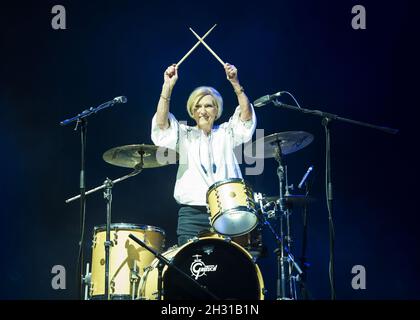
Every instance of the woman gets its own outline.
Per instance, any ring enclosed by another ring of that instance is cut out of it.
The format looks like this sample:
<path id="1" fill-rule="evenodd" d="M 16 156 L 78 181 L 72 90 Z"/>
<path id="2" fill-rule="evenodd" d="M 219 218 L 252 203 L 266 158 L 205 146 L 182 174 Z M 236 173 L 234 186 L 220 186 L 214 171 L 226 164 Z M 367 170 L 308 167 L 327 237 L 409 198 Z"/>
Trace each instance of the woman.
<path id="1" fill-rule="evenodd" d="M 176 64 L 169 66 L 164 73 L 164 81 L 156 113 L 152 120 L 152 127 L 151 138 L 155 145 L 176 150 L 180 157 L 174 193 L 174 198 L 182 206 L 179 210 L 177 232 L 179 245 L 182 245 L 201 232 L 210 230 L 209 217 L 206 207 L 206 194 L 210 186 L 216 182 L 231 178 L 243 178 L 234 151 L 235 147 L 250 140 L 256 128 L 256 118 L 255 113 L 238 79 L 238 72 L 235 66 L 227 63 L 223 66 L 227 77 L 236 93 L 239 106 L 235 110 L 229 121 L 218 125 L 213 124 L 220 117 L 223 111 L 223 100 L 218 91 L 210 87 L 198 87 L 191 93 L 187 102 L 187 110 L 190 116 L 197 123 L 194 127 L 179 123 L 169 111 L 171 93 L 178 79 L 178 70 Z"/>

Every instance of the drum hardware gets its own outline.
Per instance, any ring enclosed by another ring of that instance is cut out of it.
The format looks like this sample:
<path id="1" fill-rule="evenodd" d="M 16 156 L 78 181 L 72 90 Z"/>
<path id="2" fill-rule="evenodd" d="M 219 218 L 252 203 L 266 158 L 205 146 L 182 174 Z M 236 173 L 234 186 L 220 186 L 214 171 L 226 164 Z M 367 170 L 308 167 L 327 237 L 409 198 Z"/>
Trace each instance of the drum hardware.
<path id="1" fill-rule="evenodd" d="M 159 261 L 158 266 L 158 294 L 157 296 L 158 300 L 162 300 L 162 271 L 164 266 L 166 266 L 172 270 L 176 270 L 177 274 L 181 274 L 184 279 L 188 279 L 189 282 L 194 284 L 196 288 L 198 288 L 207 295 L 206 296 L 216 300 L 219 300 L 217 296 L 212 293 L 209 289 L 202 285 L 183 271 L 176 266 L 172 261 L 168 259 L 136 237 L 132 233 L 128 237 L 143 247 L 154 255 Z"/>
<path id="2" fill-rule="evenodd" d="M 113 165 L 135 169 L 132 172 L 124 176 L 114 180 L 107 178 L 102 185 L 81 194 L 68 199 L 65 202 L 68 203 L 95 192 L 104 189 L 103 193 L 107 208 L 106 211 L 106 240 L 104 241 L 105 253 L 105 271 L 104 278 L 105 289 L 104 296 L 108 299 L 110 299 L 110 292 L 109 287 L 110 283 L 109 278 L 109 255 L 110 247 L 118 245 L 118 235 L 114 233 L 114 238 L 111 242 L 110 235 L 112 196 L 112 189 L 115 184 L 125 180 L 138 174 L 145 168 L 153 168 L 169 164 L 169 162 L 163 163 L 159 161 L 157 155 L 159 147 L 155 146 L 141 144 L 139 145 L 130 145 L 113 148 L 107 151 L 103 155 L 103 159 L 107 162 Z M 164 148 L 159 151 L 168 152 L 170 150 Z M 96 241 L 95 239 L 93 245 L 95 246 Z M 86 296 L 86 289 L 85 291 L 85 298 Z"/>
<path id="3" fill-rule="evenodd" d="M 295 286 L 293 282 L 296 279 L 292 277 L 292 266 L 296 269 L 300 276 L 303 273 L 300 267 L 295 261 L 293 256 L 290 251 L 290 245 L 291 239 L 289 235 L 283 233 L 283 214 L 285 213 L 279 215 L 280 223 L 280 234 L 277 234 L 273 227 L 266 217 L 267 215 L 264 211 L 264 206 L 262 202 L 263 198 L 260 193 L 255 193 L 256 201 L 260 201 L 261 215 L 259 215 L 263 225 L 268 227 L 277 243 L 278 247 L 274 251 L 277 257 L 277 300 L 284 300 L 297 299 L 297 292 L 294 290 Z M 289 298 L 286 293 L 286 264 L 289 265 L 288 275 L 290 287 Z M 283 242 L 287 241 L 287 244 Z"/>
<path id="4" fill-rule="evenodd" d="M 261 214 L 259 216 L 273 235 L 278 247 L 274 252 L 277 257 L 277 300 L 282 300 L 297 299 L 297 294 L 294 283 L 295 279 L 292 275 L 293 267 L 300 275 L 303 271 L 295 261 L 290 251 L 292 240 L 290 234 L 290 224 L 291 206 L 288 205 L 287 200 L 290 196 L 289 190 L 294 186 L 288 186 L 287 168 L 284 164 L 284 156 L 302 149 L 308 145 L 313 141 L 313 135 L 309 133 L 301 131 L 288 131 L 290 132 L 275 133 L 257 140 L 250 146 L 244 150 L 245 156 L 253 158 L 273 158 L 278 162 L 277 171 L 279 190 L 279 196 L 277 197 L 275 209 L 276 217 L 279 221 L 279 232 L 277 233 L 266 218 L 268 214 L 264 211 L 263 198 L 261 194 L 257 194 L 257 200 L 260 204 Z M 262 143 L 264 147 L 264 154 L 252 155 L 252 150 L 257 150 L 256 145 Z M 286 290 L 287 282 L 290 284 Z"/>
<path id="5" fill-rule="evenodd" d="M 284 188 L 286 189 L 286 193 L 288 193 L 287 177 L 285 174 L 285 168 L 283 164 L 283 157 L 281 145 L 282 142 L 276 134 L 274 144 L 274 157 L 278 164 L 277 173 L 279 181 L 279 207 L 280 229 L 280 236 L 276 238 L 278 247 L 274 252 L 277 256 L 279 266 L 278 269 L 277 296 L 277 300 L 291 299 L 296 298 L 296 294 L 293 290 L 292 286 L 292 282 L 290 278 L 291 274 L 291 268 L 290 261 L 293 261 L 289 249 L 291 247 L 290 228 L 290 211 L 286 208 Z M 290 288 L 289 296 L 287 296 L 286 289 L 286 271 L 285 273 L 286 264 L 288 264 L 289 268 L 288 272 Z M 286 225 L 286 232 L 284 235 L 283 219 L 285 218 Z M 286 184 L 284 185 L 285 180 Z"/>
<path id="6" fill-rule="evenodd" d="M 162 300 L 163 290 L 163 279 L 162 277 L 164 265 L 162 262 L 162 260 L 159 260 L 158 265 L 158 278 L 157 295 L 157 300 Z M 171 263 L 173 262 L 171 261 L 170 261 Z"/>
<path id="7" fill-rule="evenodd" d="M 333 220 L 333 187 L 331 175 L 331 148 L 330 125 L 333 120 L 337 120 L 382 131 L 387 133 L 396 134 L 400 130 L 396 129 L 374 125 L 368 123 L 357 121 L 326 112 L 318 110 L 303 108 L 299 106 L 294 106 L 285 104 L 275 99 L 271 101 L 276 106 L 285 109 L 297 111 L 306 114 L 314 115 L 322 118 L 321 123 L 325 130 L 325 139 L 326 143 L 325 152 L 326 167 L 325 174 L 325 185 L 327 204 L 329 227 L 329 241 L 330 251 L 329 272 L 331 295 L 332 300 L 336 299 L 334 273 L 334 244 L 335 238 Z M 297 103 L 296 99 L 290 94 L 295 101 Z"/>
<path id="8" fill-rule="evenodd" d="M 134 264 L 133 268 L 130 269 L 130 275 L 131 293 L 131 299 L 134 300 L 136 299 L 136 291 L 138 283 L 140 279 L 140 275 L 138 271 L 137 263 L 135 261 Z"/>
<path id="9" fill-rule="evenodd" d="M 312 197 L 307 195 L 293 194 L 289 194 L 284 196 L 286 207 L 292 208 L 295 206 L 304 206 L 309 204 L 315 201 L 316 199 Z M 265 208 L 273 204 L 278 205 L 279 203 L 279 197 L 277 196 L 267 196 L 263 195 L 263 199 L 267 202 L 264 206 Z"/>
<path id="10" fill-rule="evenodd" d="M 102 189 L 106 189 L 103 194 L 106 201 L 106 207 L 107 205 L 106 214 L 106 241 L 104 242 L 105 252 L 105 292 L 105 296 L 108 300 L 110 299 L 109 280 L 109 253 L 110 247 L 114 244 L 110 240 L 110 231 L 111 217 L 112 195 L 112 188 L 114 184 L 122 181 L 130 177 L 132 177 L 138 174 L 142 171 L 142 161 L 140 164 L 134 171 L 129 174 L 117 179 L 113 181 L 106 177 L 104 184 L 85 193 L 87 195 Z M 76 196 L 65 201 L 68 203 L 79 198 L 81 196 Z M 86 290 L 85 292 L 85 298 L 86 296 Z"/>
<path id="11" fill-rule="evenodd" d="M 89 289 L 91 285 L 91 274 L 89 271 L 90 266 L 88 262 L 86 265 L 86 272 L 84 277 L 82 277 L 82 281 L 85 285 L 84 294 L 84 300 L 88 300 L 89 294 Z"/>

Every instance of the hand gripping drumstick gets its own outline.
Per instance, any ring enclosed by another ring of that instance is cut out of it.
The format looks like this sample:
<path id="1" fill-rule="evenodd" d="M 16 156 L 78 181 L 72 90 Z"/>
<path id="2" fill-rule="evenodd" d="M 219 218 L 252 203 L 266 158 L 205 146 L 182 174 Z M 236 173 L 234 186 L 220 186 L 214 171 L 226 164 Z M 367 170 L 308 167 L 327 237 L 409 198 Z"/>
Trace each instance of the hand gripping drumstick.
<path id="1" fill-rule="evenodd" d="M 200 43 L 200 41 L 198 41 L 189 51 L 188 53 L 184 55 L 184 57 L 177 63 L 177 67 L 178 66 L 192 53 Z M 203 39 L 207 37 L 207 35 L 209 35 L 212 30 L 218 25 L 216 24 L 201 38 Z"/>
<path id="2" fill-rule="evenodd" d="M 196 34 L 192 28 L 189 28 L 191 31 L 199 40 L 210 52 L 211 53 L 212 53 L 217 60 L 224 66 L 225 64 L 217 54 L 204 42 L 202 38 L 199 37 L 197 33 Z"/>

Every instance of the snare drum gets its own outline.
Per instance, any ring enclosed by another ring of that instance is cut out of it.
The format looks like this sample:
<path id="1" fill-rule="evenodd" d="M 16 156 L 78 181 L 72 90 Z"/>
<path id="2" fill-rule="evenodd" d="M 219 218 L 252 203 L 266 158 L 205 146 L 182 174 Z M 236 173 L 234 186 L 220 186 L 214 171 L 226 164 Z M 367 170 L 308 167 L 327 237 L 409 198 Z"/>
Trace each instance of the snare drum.
<path id="1" fill-rule="evenodd" d="M 253 200 L 253 194 L 251 188 L 243 179 L 236 178 L 232 178 L 215 183 L 211 186 L 207 192 L 206 198 L 208 209 L 210 216 L 210 223 L 215 231 L 223 235 L 232 236 L 239 236 L 248 233 L 256 227 L 258 220 L 256 215 L 255 204 Z"/>
<path id="2" fill-rule="evenodd" d="M 155 257 L 147 250 L 128 238 L 130 233 L 144 242 L 158 252 L 163 252 L 165 237 L 165 232 L 159 228 L 146 225 L 140 225 L 121 223 L 111 224 L 110 233 L 110 240 L 112 244 L 110 248 L 109 261 L 109 291 L 111 299 L 120 300 L 138 299 L 138 292 L 140 280 L 145 268 L 149 266 Z M 106 226 L 99 226 L 94 228 L 93 236 L 92 255 L 92 265 L 90 289 L 90 299 L 107 299 L 105 296 L 105 248 L 104 244 L 106 240 Z"/>
<path id="3" fill-rule="evenodd" d="M 171 260 L 173 264 L 206 288 L 220 300 L 263 300 L 265 292 L 263 278 L 259 268 L 255 263 L 251 255 L 236 243 L 217 237 L 206 237 L 193 240 L 180 247 L 172 247 L 162 255 Z M 213 298 L 180 274 L 175 269 L 164 266 L 162 273 L 162 300 L 206 300 Z M 140 294 L 143 299 L 156 300 L 158 296 L 158 259 L 155 259 L 145 272 L 140 284 Z"/>

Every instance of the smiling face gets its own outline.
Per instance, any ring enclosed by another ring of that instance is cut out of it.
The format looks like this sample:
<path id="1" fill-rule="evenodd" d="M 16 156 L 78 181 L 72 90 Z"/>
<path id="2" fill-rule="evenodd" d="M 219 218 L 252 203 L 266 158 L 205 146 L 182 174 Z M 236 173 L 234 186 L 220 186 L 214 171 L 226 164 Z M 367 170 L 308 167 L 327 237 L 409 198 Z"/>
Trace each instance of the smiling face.
<path id="1" fill-rule="evenodd" d="M 193 117 L 196 122 L 198 127 L 203 130 L 207 133 L 211 131 L 214 122 L 217 116 L 218 112 L 217 106 L 214 98 L 210 95 L 206 95 L 202 97 L 192 109 Z"/>

